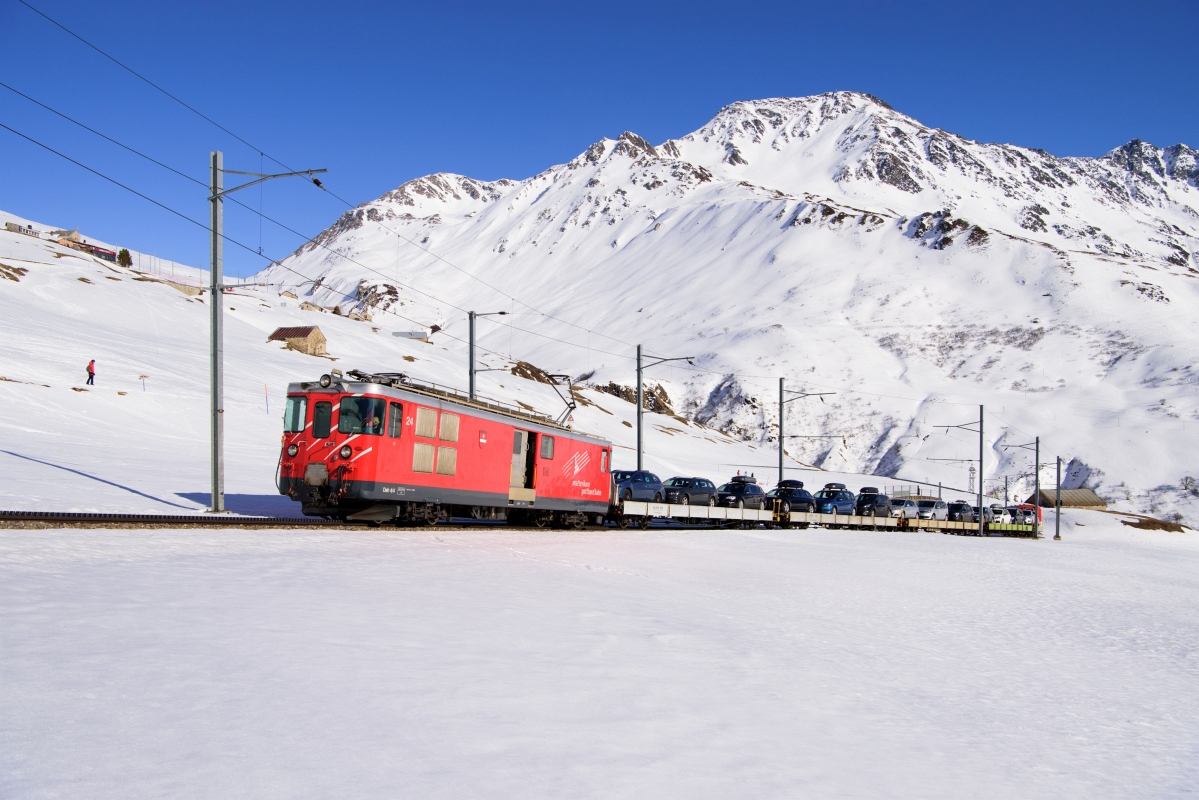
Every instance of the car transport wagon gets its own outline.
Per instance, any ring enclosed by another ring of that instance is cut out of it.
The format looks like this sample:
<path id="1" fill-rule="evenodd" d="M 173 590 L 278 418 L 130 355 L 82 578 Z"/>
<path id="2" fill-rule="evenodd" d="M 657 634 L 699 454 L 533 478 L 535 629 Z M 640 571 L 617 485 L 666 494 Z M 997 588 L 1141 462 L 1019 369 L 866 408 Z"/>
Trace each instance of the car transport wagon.
<path id="1" fill-rule="evenodd" d="M 612 498 L 610 464 L 612 446 L 608 441 L 573 431 L 551 419 L 486 402 L 472 401 L 448 391 L 413 383 L 400 373 L 372 374 L 349 371 L 350 381 L 336 371 L 318 380 L 289 384 L 277 485 L 280 492 L 301 503 L 304 515 L 377 522 L 421 522 L 433 524 L 450 516 L 503 520 L 524 524 L 582 527 L 589 522 L 601 523 Z"/>

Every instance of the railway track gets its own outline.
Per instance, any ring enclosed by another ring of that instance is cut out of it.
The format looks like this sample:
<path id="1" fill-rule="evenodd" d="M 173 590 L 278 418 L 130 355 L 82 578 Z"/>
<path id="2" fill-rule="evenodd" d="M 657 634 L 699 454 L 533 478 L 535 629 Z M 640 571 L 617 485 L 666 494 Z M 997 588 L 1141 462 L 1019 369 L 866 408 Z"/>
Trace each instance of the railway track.
<path id="1" fill-rule="evenodd" d="M 364 524 L 312 518 L 198 514 L 178 515 L 71 512 L 6 511 L 0 510 L 0 527 L 175 527 L 254 528 L 341 528 L 354 529 L 368 527 Z"/>

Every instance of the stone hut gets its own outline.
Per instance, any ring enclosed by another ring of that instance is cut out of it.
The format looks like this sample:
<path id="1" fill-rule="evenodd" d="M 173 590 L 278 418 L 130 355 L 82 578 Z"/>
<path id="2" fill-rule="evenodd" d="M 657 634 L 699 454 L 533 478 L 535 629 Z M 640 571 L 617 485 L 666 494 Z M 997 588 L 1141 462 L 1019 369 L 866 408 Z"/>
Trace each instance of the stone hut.
<path id="1" fill-rule="evenodd" d="M 277 329 L 269 336 L 267 341 L 280 341 L 285 342 L 287 349 L 292 349 L 312 356 L 322 356 L 327 354 L 326 347 L 327 340 L 318 327 L 314 326 L 298 326 L 294 327 L 282 327 Z"/>

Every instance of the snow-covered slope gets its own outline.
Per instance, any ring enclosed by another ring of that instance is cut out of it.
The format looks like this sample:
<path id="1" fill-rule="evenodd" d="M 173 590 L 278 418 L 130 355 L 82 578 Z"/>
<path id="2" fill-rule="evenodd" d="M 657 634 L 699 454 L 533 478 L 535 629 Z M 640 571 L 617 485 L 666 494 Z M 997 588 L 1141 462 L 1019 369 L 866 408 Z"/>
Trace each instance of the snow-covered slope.
<path id="1" fill-rule="evenodd" d="M 208 295 L 193 296 L 145 271 L 121 267 L 47 241 L 0 230 L 0 405 L 0 508 L 168 513 L 202 510 L 208 502 Z M 299 515 L 299 507 L 274 489 L 283 400 L 288 382 L 316 377 L 334 367 L 374 370 L 402 369 L 420 380 L 461 387 L 465 384 L 465 359 L 458 348 L 393 338 L 396 320 L 356 321 L 330 313 L 304 310 L 274 287 L 240 287 L 225 297 L 227 500 L 232 511 Z M 775 452 L 679 418 L 653 413 L 646 415 L 647 467 L 667 476 L 701 474 L 720 481 L 740 470 L 774 478 Z M 575 426 L 615 442 L 615 466 L 634 465 L 634 405 L 616 397 L 584 389 L 574 416 Z M 552 387 L 510 374 L 488 373 L 484 395 L 557 416 L 564 406 Z M 327 337 L 330 359 L 308 356 L 265 341 L 275 327 L 318 324 Z M 838 478 L 862 483 L 861 478 L 803 470 L 795 463 L 792 475 L 818 484 Z M 85 364 L 94 357 L 99 370 L 95 386 L 85 386 Z"/>
<path id="2" fill-rule="evenodd" d="M 699 131 L 655 146 L 632 133 L 598 141 L 575 159 L 526 180 L 484 182 L 446 173 L 420 178 L 345 214 L 316 240 L 261 276 L 322 306 L 364 310 L 395 325 L 440 325 L 445 347 L 461 353 L 466 310 L 513 312 L 479 322 L 483 360 L 495 367 L 520 359 L 619 393 L 632 385 L 634 344 L 660 356 L 693 356 L 692 364 L 668 363 L 646 373 L 674 412 L 773 450 L 779 377 L 792 389 L 837 394 L 788 405 L 787 432 L 812 437 L 787 440 L 789 454 L 829 469 L 967 484 L 967 459 L 978 457 L 975 434 L 936 427 L 973 421 L 985 404 L 988 491 L 1010 481 L 1023 493 L 1032 487 L 1031 453 L 1013 447 L 1042 437 L 1044 458 L 1062 455 L 1069 465 L 1067 485 L 1087 485 L 1124 507 L 1199 520 L 1199 498 L 1185 488 L 1199 439 L 1196 396 L 1199 193 L 1195 151 L 1181 144 L 1163 149 L 1135 140 L 1100 158 L 1058 158 L 1039 150 L 974 142 L 920 124 L 867 94 L 841 93 L 730 104 Z"/>

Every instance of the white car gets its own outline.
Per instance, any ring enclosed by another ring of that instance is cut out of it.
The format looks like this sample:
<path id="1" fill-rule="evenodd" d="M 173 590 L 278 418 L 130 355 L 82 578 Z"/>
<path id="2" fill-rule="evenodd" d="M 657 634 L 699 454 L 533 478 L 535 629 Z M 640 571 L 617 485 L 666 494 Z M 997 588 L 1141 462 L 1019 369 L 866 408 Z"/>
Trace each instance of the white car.
<path id="1" fill-rule="evenodd" d="M 917 501 L 918 513 L 918 519 L 948 521 L 948 504 L 940 499 L 933 500 L 928 499 Z"/>
<path id="2" fill-rule="evenodd" d="M 1006 508 L 998 505 L 993 505 L 991 509 L 993 517 L 992 521 L 996 524 L 1012 524 L 1012 517 Z"/>
<path id="3" fill-rule="evenodd" d="M 918 506 L 914 500 L 901 498 L 892 498 L 891 503 L 890 516 L 897 518 L 905 518 L 914 519 L 918 518 Z"/>

